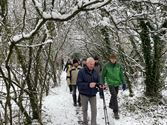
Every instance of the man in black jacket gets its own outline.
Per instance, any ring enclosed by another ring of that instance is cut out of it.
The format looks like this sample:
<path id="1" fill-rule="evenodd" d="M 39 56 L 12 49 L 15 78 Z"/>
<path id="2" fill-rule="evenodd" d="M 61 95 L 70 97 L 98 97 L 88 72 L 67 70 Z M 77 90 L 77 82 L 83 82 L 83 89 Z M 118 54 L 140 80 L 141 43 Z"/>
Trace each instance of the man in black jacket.
<path id="1" fill-rule="evenodd" d="M 83 123 L 84 125 L 88 125 L 87 114 L 88 106 L 88 102 L 90 102 L 91 114 L 91 125 L 97 125 L 96 120 L 97 113 L 96 98 L 96 93 L 98 92 L 97 87 L 98 86 L 99 86 L 100 79 L 98 73 L 94 70 L 95 60 L 91 57 L 86 60 L 86 66 L 79 71 L 77 79 L 77 84 L 81 99 L 81 103 L 83 112 Z"/>

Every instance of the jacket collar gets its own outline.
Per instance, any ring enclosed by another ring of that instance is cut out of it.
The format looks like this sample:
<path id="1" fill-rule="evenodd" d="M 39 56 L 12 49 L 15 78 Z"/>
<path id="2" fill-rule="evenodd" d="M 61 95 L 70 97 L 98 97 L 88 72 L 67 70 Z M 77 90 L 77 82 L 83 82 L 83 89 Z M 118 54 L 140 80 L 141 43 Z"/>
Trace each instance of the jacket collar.
<path id="1" fill-rule="evenodd" d="M 87 73 L 92 74 L 94 72 L 94 68 L 93 70 L 89 70 L 89 69 L 86 65 L 84 68 Z"/>
<path id="2" fill-rule="evenodd" d="M 109 64 L 113 67 L 115 67 L 117 65 L 117 61 L 116 63 L 112 63 L 110 60 Z"/>
<path id="3" fill-rule="evenodd" d="M 81 68 L 78 64 L 77 68 L 76 66 L 72 66 L 72 69 L 80 69 Z"/>

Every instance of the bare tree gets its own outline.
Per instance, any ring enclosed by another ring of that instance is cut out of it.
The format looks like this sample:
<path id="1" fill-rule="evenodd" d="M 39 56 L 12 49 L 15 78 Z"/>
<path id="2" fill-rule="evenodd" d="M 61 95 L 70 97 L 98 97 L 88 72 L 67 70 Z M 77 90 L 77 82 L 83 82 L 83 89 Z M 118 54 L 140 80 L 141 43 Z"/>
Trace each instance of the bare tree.
<path id="1" fill-rule="evenodd" d="M 1 120 L 5 125 L 10 124 L 30 124 L 36 121 L 42 125 L 42 100 L 44 93 L 47 95 L 49 91 L 50 83 L 52 77 L 55 85 L 59 84 L 57 83 L 57 70 L 60 71 L 58 61 L 59 57 L 60 58 L 59 54 L 66 41 L 69 32 L 69 28 L 65 28 L 66 34 L 58 28 L 63 22 L 68 21 L 72 19 L 78 14 L 83 11 L 87 11 L 97 9 L 108 4 L 112 1 L 110 0 L 77 1 L 75 0 L 70 1 L 66 0 L 62 1 L 30 0 L 17 0 L 13 1 L 9 0 L 2 0 L 0 3 L 0 36 L 2 36 L 1 41 L 5 44 L 1 44 L 2 51 L 0 73 L 3 80 L 2 84 L 4 84 L 6 91 L 4 91 L 5 95 L 5 101 L 0 105 L 4 108 L 3 117 L 1 114 Z M 20 112 L 15 112 L 16 109 Z M 64 36 L 64 39 L 61 37 Z M 16 107 L 14 110 L 14 106 Z"/>

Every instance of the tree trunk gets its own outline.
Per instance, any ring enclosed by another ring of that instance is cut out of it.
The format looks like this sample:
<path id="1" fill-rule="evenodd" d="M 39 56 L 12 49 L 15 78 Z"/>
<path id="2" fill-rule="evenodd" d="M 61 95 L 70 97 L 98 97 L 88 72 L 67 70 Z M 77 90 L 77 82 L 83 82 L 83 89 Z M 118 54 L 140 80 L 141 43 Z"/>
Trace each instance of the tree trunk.
<path id="1" fill-rule="evenodd" d="M 145 80 L 146 88 L 145 95 L 151 97 L 157 97 L 159 98 L 161 94 L 160 93 L 160 88 L 162 87 L 160 81 L 160 77 L 161 69 L 160 64 L 161 66 L 161 60 L 162 46 L 163 48 L 162 43 L 157 35 L 153 37 L 153 42 L 152 44 L 150 38 L 149 34 L 149 30 L 147 24 L 143 21 L 141 19 L 140 24 L 142 30 L 140 34 L 140 35 L 142 42 L 142 50 L 144 55 L 145 67 L 145 72 L 146 76 Z M 153 44 L 153 48 L 152 46 Z"/>

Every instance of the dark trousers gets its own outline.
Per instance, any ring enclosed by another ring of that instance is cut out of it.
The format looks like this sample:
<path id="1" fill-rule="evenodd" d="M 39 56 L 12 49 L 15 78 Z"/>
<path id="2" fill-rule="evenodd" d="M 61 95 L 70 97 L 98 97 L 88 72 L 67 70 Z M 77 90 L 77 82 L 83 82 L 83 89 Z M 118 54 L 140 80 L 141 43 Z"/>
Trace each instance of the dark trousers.
<path id="1" fill-rule="evenodd" d="M 117 113 L 118 111 L 118 102 L 117 98 L 119 87 L 117 87 L 109 86 L 109 88 L 111 96 L 109 104 L 109 107 L 112 108 L 114 113 Z"/>
<path id="2" fill-rule="evenodd" d="M 81 104 L 80 99 L 80 93 L 78 96 L 78 101 L 77 99 L 77 93 L 76 95 L 77 86 L 76 85 L 72 85 L 72 93 L 74 105 L 75 104 L 78 102 L 79 106 Z"/>
<path id="3" fill-rule="evenodd" d="M 72 91 L 72 85 L 69 85 L 69 89 L 71 93 Z"/>

